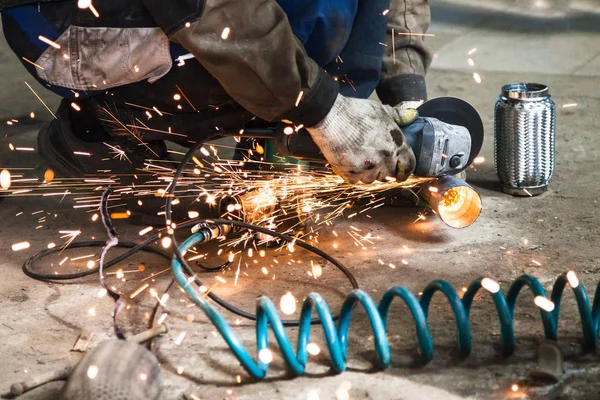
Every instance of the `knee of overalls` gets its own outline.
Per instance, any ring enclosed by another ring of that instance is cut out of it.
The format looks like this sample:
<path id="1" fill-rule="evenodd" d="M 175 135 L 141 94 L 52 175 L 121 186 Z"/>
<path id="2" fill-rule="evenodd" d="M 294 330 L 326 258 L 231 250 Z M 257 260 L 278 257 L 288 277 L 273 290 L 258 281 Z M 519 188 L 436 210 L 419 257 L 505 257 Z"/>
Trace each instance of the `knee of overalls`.
<path id="1" fill-rule="evenodd" d="M 390 0 L 277 0 L 287 14 L 294 33 L 303 44 L 308 55 L 340 82 L 340 90 L 343 95 L 350 97 L 367 98 L 372 94 L 379 82 L 386 40 L 387 20 L 384 11 L 389 8 Z"/>

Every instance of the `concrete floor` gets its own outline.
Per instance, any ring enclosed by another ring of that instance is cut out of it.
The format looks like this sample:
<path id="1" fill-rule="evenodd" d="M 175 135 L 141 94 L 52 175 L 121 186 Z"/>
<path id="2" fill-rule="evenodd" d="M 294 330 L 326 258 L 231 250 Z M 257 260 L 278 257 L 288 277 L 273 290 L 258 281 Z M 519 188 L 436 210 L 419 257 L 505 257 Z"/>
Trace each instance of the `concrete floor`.
<path id="1" fill-rule="evenodd" d="M 355 249 L 351 241 L 333 237 L 331 230 L 324 232 L 320 244 L 347 265 L 365 289 L 377 300 L 388 287 L 399 284 L 419 293 L 431 280 L 445 279 L 460 289 L 481 275 L 499 280 L 504 291 L 512 280 L 525 273 L 537 276 L 548 290 L 559 273 L 573 269 L 590 292 L 600 280 L 598 206 L 600 173 L 597 111 L 600 106 L 600 7 L 597 2 L 557 2 L 549 9 L 542 8 L 546 2 L 487 1 L 474 3 L 455 0 L 448 2 L 433 1 L 432 44 L 438 54 L 428 78 L 430 97 L 449 95 L 463 98 L 475 106 L 484 120 L 487 135 L 482 154 L 487 161 L 468 172 L 469 180 L 483 197 L 484 211 L 473 227 L 458 231 L 447 227 L 433 217 L 414 223 L 421 209 L 385 207 L 355 219 L 336 221 L 335 231 L 343 232 L 353 226 L 380 238 L 370 250 Z M 337 376 L 330 373 L 327 350 L 310 359 L 307 376 L 293 379 L 285 371 L 276 344 L 268 380 L 254 383 L 237 363 L 211 325 L 177 290 L 173 290 L 168 305 L 171 332 L 155 341 L 166 385 L 162 399 L 181 399 L 184 393 L 193 393 L 203 399 L 322 399 L 345 398 L 340 387 L 350 387 L 349 398 L 395 399 L 598 398 L 598 356 L 581 354 L 581 325 L 572 296 L 565 296 L 559 327 L 560 344 L 567 361 L 568 378 L 556 385 L 546 387 L 528 379 L 527 371 L 535 367 L 537 345 L 543 331 L 539 314 L 528 295 L 520 298 L 515 317 L 518 352 L 507 360 L 499 355 L 499 326 L 493 304 L 487 296 L 477 297 L 472 314 L 473 354 L 464 362 L 457 358 L 454 321 L 447 304 L 440 297 L 433 300 L 430 319 L 436 350 L 435 360 L 424 367 L 412 367 L 416 355 L 414 327 L 405 309 L 396 306 L 390 317 L 390 341 L 392 345 L 392 367 L 382 372 L 373 369 L 372 334 L 364 315 L 357 313 L 350 332 L 349 371 Z M 58 231 L 81 229 L 80 240 L 105 238 L 102 226 L 83 210 L 73 210 L 70 200 L 57 197 L 22 197 L 5 199 L 1 204 L 0 257 L 0 336 L 0 393 L 8 388 L 8 384 L 61 365 L 80 356 L 70 350 L 83 327 L 94 332 L 94 343 L 111 337 L 112 300 L 97 297 L 99 285 L 95 276 L 66 285 L 42 283 L 29 279 L 20 272 L 23 261 L 52 242 L 63 243 Z M 535 198 L 513 198 L 499 192 L 493 165 L 493 107 L 502 85 L 514 81 L 535 81 L 549 85 L 558 108 L 556 171 L 549 193 Z M 311 291 L 321 292 L 335 311 L 350 287 L 339 274 L 327 268 L 319 281 L 305 276 L 310 256 L 297 253 L 296 259 L 305 261 L 283 267 L 274 265 L 267 255 L 268 276 L 252 263 L 236 288 L 223 284 L 215 290 L 245 310 L 252 311 L 256 296 L 265 294 L 277 300 L 289 290 L 300 300 Z M 20 146 L 35 146 L 35 134 L 46 113 L 19 82 L 20 96 L 13 96 L 15 83 L 23 80 L 13 62 L 2 63 L 4 92 L 0 101 L 3 118 L 20 117 L 35 109 L 38 119 L 4 128 L 0 146 L 0 167 L 30 168 L 36 164 L 35 155 L 25 158 L 20 153 L 8 151 L 8 142 Z M 168 267 L 162 259 L 142 254 L 121 266 L 128 271 L 145 262 L 146 272 L 127 275 L 127 282 L 110 281 L 126 294 L 139 287 L 141 280 Z M 143 330 L 153 303 L 147 292 L 118 321 L 129 333 Z M 56 382 L 21 397 L 27 400 L 56 398 L 61 386 Z M 242 321 L 235 329 L 248 349 L 255 345 L 253 324 Z M 139 228 L 126 221 L 116 224 L 122 237 L 137 241 Z M 168 273 L 157 276 L 151 285 L 160 293 L 171 282 Z M 13 253 L 11 244 L 28 240 L 32 248 Z M 55 267 L 64 255 L 43 261 L 38 268 Z M 71 258 L 99 251 L 73 250 L 66 253 Z M 325 348 L 320 328 L 315 328 L 313 340 Z M 468 51 L 474 47 L 475 68 L 467 66 Z M 379 265 L 377 258 L 396 265 L 395 269 Z M 474 82 L 472 72 L 481 73 L 481 85 Z M 183 331 L 187 334 L 181 346 L 175 343 Z M 216 282 L 214 276 L 206 276 L 208 286 Z M 223 313 L 235 327 L 236 317 Z M 578 103 L 574 108 L 561 108 L 566 103 Z M 56 100 L 44 93 L 44 98 L 52 104 Z M 510 390 L 513 384 L 520 385 L 516 394 Z M 1 51 L 2 60 L 8 60 L 7 51 Z M 289 329 L 289 336 L 295 338 L 296 329 Z M 232 271 L 222 277 L 233 280 Z"/>

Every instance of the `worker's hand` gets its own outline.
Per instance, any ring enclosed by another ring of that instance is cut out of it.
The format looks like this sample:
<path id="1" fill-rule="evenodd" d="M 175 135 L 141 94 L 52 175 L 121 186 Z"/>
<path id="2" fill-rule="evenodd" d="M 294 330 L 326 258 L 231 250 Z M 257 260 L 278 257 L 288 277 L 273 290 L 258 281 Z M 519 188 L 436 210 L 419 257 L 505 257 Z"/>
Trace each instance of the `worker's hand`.
<path id="1" fill-rule="evenodd" d="M 372 100 L 348 98 L 339 94 L 334 105 L 325 119 L 315 126 L 307 129 L 318 146 L 337 174 L 350 183 L 371 183 L 375 181 L 385 181 L 387 177 L 393 177 L 400 181 L 406 180 L 412 173 L 416 164 L 414 153 L 408 144 L 396 120 L 405 124 L 416 117 L 416 110 L 408 111 L 401 111 Z"/>

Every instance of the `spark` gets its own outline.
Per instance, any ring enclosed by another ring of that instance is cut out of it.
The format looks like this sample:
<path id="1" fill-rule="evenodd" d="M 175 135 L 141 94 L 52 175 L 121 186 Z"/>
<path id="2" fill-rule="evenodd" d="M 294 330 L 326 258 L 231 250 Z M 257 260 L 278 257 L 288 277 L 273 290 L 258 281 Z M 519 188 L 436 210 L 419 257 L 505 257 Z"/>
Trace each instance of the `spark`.
<path id="1" fill-rule="evenodd" d="M 315 263 L 311 260 L 312 276 L 316 279 L 322 276 L 322 269 L 321 265 L 317 264 L 313 264 Z"/>
<path id="2" fill-rule="evenodd" d="M 28 82 L 25 81 L 25 83 L 30 90 L 36 97 L 45 107 L 50 113 L 53 117 L 55 119 L 57 119 L 56 115 L 52 112 L 52 111 L 47 105 L 35 91 L 28 83 Z"/>
<path id="3" fill-rule="evenodd" d="M 38 39 L 43 42 L 57 49 L 59 49 L 61 48 L 60 44 L 57 43 L 41 35 L 37 37 L 39 38 Z"/>
<path id="4" fill-rule="evenodd" d="M 168 316 L 168 314 L 167 313 L 163 313 L 159 319 L 157 320 L 157 324 L 160 325 L 162 325 L 165 321 Z"/>
<path id="5" fill-rule="evenodd" d="M 186 335 L 186 333 L 185 331 L 180 333 L 175 342 L 176 345 L 181 345 Z"/>
<path id="6" fill-rule="evenodd" d="M 128 212 L 116 212 L 110 214 L 111 219 L 127 219 L 130 217 L 130 213 Z"/>
<path id="7" fill-rule="evenodd" d="M 152 226 L 150 226 L 145 228 L 140 231 L 139 232 L 139 236 L 143 236 L 148 233 L 154 229 Z"/>
<path id="8" fill-rule="evenodd" d="M 480 76 L 476 71 L 474 74 L 473 72 L 473 79 L 474 79 L 476 83 L 480 84 L 482 81 L 481 77 Z"/>
<path id="9" fill-rule="evenodd" d="M 55 176 L 55 174 L 53 170 L 49 169 L 47 169 L 44 174 L 44 181 L 47 183 L 49 183 L 53 181 Z"/>
<path id="10" fill-rule="evenodd" d="M 534 263 L 536 265 L 541 266 L 542 264 L 538 261 L 534 259 L 532 259 L 532 263 Z"/>
<path id="11" fill-rule="evenodd" d="M 287 292 L 284 296 L 281 297 L 280 302 L 280 307 L 283 313 L 287 315 L 289 315 L 293 314 L 296 310 L 296 299 L 291 292 Z"/>
<path id="12" fill-rule="evenodd" d="M 307 392 L 307 400 L 320 400 L 319 390 L 317 389 L 312 389 Z"/>
<path id="13" fill-rule="evenodd" d="M 500 285 L 496 281 L 489 278 L 483 278 L 481 282 L 482 287 L 489 291 L 490 293 L 494 294 L 500 291 Z"/>
<path id="14" fill-rule="evenodd" d="M 552 312 L 553 311 L 555 307 L 554 303 L 550 300 L 543 296 L 535 296 L 534 301 L 535 305 L 544 310 L 548 312 Z"/>
<path id="15" fill-rule="evenodd" d="M 170 248 L 172 244 L 172 239 L 168 236 L 166 236 L 162 239 L 161 244 L 163 248 Z"/>
<path id="16" fill-rule="evenodd" d="M 476 66 L 475 65 L 474 61 L 472 60 L 474 59 L 468 58 L 467 61 L 468 65 L 472 67 Z"/>
<path id="17" fill-rule="evenodd" d="M 15 150 L 18 151 L 26 151 L 31 152 L 35 151 L 35 149 L 31 147 L 16 147 Z"/>
<path id="18" fill-rule="evenodd" d="M 78 155 L 86 156 L 90 157 L 91 155 L 92 154 L 88 152 L 74 151 L 73 154 Z"/>
<path id="19" fill-rule="evenodd" d="M 569 283 L 572 288 L 575 288 L 579 286 L 579 280 L 574 271 L 569 271 L 566 276 Z"/>
<path id="20" fill-rule="evenodd" d="M 94 257 L 94 254 L 90 254 L 92 255 L 87 255 L 74 258 L 71 259 L 71 261 L 76 261 L 88 258 Z"/>
<path id="21" fill-rule="evenodd" d="M 98 291 L 97 296 L 99 298 L 106 296 L 108 292 L 107 289 L 103 288 Z"/>
<path id="22" fill-rule="evenodd" d="M 349 390 L 350 390 L 352 386 L 350 382 L 349 381 L 345 381 L 340 384 L 340 386 L 336 389 L 335 394 L 335 396 L 337 400 L 349 400 L 350 398 Z"/>
<path id="23" fill-rule="evenodd" d="M 219 276 L 218 275 L 215 279 L 224 284 L 225 282 L 226 284 L 226 280 L 223 278 Z"/>
<path id="24" fill-rule="evenodd" d="M 0 173 L 0 186 L 1 188 L 6 190 L 10 188 L 11 184 L 11 174 L 7 169 L 3 169 Z"/>
<path id="25" fill-rule="evenodd" d="M 474 48 L 470 50 L 467 54 L 470 55 L 474 54 L 477 50 L 478 49 Z"/>
<path id="26" fill-rule="evenodd" d="M 139 379 L 142 381 L 146 381 L 148 377 L 148 375 L 144 373 L 142 373 L 139 375 Z"/>
<path id="27" fill-rule="evenodd" d="M 298 107 L 304 95 L 304 91 L 300 91 L 300 93 L 299 93 L 295 103 L 295 107 Z"/>
<path id="28" fill-rule="evenodd" d="M 473 162 L 475 164 L 481 164 L 485 162 L 485 157 L 481 156 L 479 156 L 475 158 Z"/>
<path id="29" fill-rule="evenodd" d="M 90 269 L 94 268 L 95 266 L 95 262 L 92 260 L 91 260 L 87 262 L 87 268 Z"/>
<path id="30" fill-rule="evenodd" d="M 77 104 L 73 102 L 71 103 L 71 107 L 77 111 L 81 111 L 81 107 Z"/>
<path id="31" fill-rule="evenodd" d="M 577 105 L 577 103 L 568 103 L 570 104 L 566 104 L 562 105 L 562 108 L 569 108 L 576 107 Z"/>
<path id="32" fill-rule="evenodd" d="M 99 371 L 98 367 L 94 365 L 90 365 L 88 368 L 87 373 L 88 378 L 91 379 L 95 379 L 97 376 Z"/>
<path id="33" fill-rule="evenodd" d="M 273 360 L 273 354 L 269 349 L 265 348 L 265 349 L 260 350 L 258 354 L 258 357 L 261 362 L 265 364 L 270 364 Z"/>
<path id="34" fill-rule="evenodd" d="M 52 249 L 52 248 L 56 247 L 56 244 L 52 242 L 51 242 L 49 243 L 48 243 L 47 247 L 48 249 Z"/>
<path id="35" fill-rule="evenodd" d="M 13 251 L 18 251 L 30 248 L 30 243 L 26 241 L 22 242 L 16 243 L 11 246 Z"/>
<path id="36" fill-rule="evenodd" d="M 382 15 L 385 16 L 389 13 L 389 9 L 387 9 L 383 11 Z"/>
<path id="37" fill-rule="evenodd" d="M 317 343 L 308 343 L 306 348 L 307 348 L 308 353 L 315 356 L 319 354 L 321 350 Z"/>
<path id="38" fill-rule="evenodd" d="M 181 99 L 181 95 L 177 93 L 177 95 L 176 93 L 173 97 L 173 99 L 176 101 L 180 101 Z"/>
<path id="39" fill-rule="evenodd" d="M 221 39 L 226 40 L 228 39 L 230 33 L 230 29 L 229 27 L 225 27 L 221 35 Z"/>
<path id="40" fill-rule="evenodd" d="M 430 37 L 434 37 L 435 35 L 436 34 L 420 33 L 402 32 L 398 32 L 397 34 L 401 36 L 417 36 Z"/>
<path id="41" fill-rule="evenodd" d="M 42 70 L 44 70 L 45 69 L 36 63 L 32 61 L 25 57 L 21 57 L 23 60 L 29 63 Z"/>
<path id="42" fill-rule="evenodd" d="M 88 309 L 88 314 L 93 317 L 97 316 L 96 315 L 96 311 L 95 308 L 91 307 L 93 308 Z"/>
<path id="43" fill-rule="evenodd" d="M 141 293 L 149 287 L 150 285 L 146 283 L 147 284 L 145 284 L 141 286 L 133 292 L 132 293 L 130 296 L 130 299 L 132 299 L 139 295 Z"/>

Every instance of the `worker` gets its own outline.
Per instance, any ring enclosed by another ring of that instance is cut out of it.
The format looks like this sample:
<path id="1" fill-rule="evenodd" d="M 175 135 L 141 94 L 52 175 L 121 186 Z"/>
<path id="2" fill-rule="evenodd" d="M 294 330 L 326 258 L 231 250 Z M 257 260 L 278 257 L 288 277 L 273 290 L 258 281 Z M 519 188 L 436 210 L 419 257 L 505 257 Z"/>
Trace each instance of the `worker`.
<path id="1" fill-rule="evenodd" d="M 38 150 L 52 169 L 68 178 L 105 171 L 127 173 L 143 167 L 147 158 L 168 158 L 165 139 L 188 147 L 205 132 L 257 126 L 266 121 L 284 121 L 306 128 L 334 170 L 347 181 L 368 183 L 394 176 L 405 180 L 415 169 L 415 157 L 397 124 L 416 117 L 415 107 L 427 98 L 424 76 L 431 59 L 422 35 L 427 30 L 430 18 L 427 0 L 109 0 L 93 3 L 89 0 L 9 0 L 0 2 L 3 28 L 8 43 L 30 73 L 43 85 L 64 98 L 53 121 L 38 134 Z M 381 101 L 368 99 L 375 89 Z"/>

